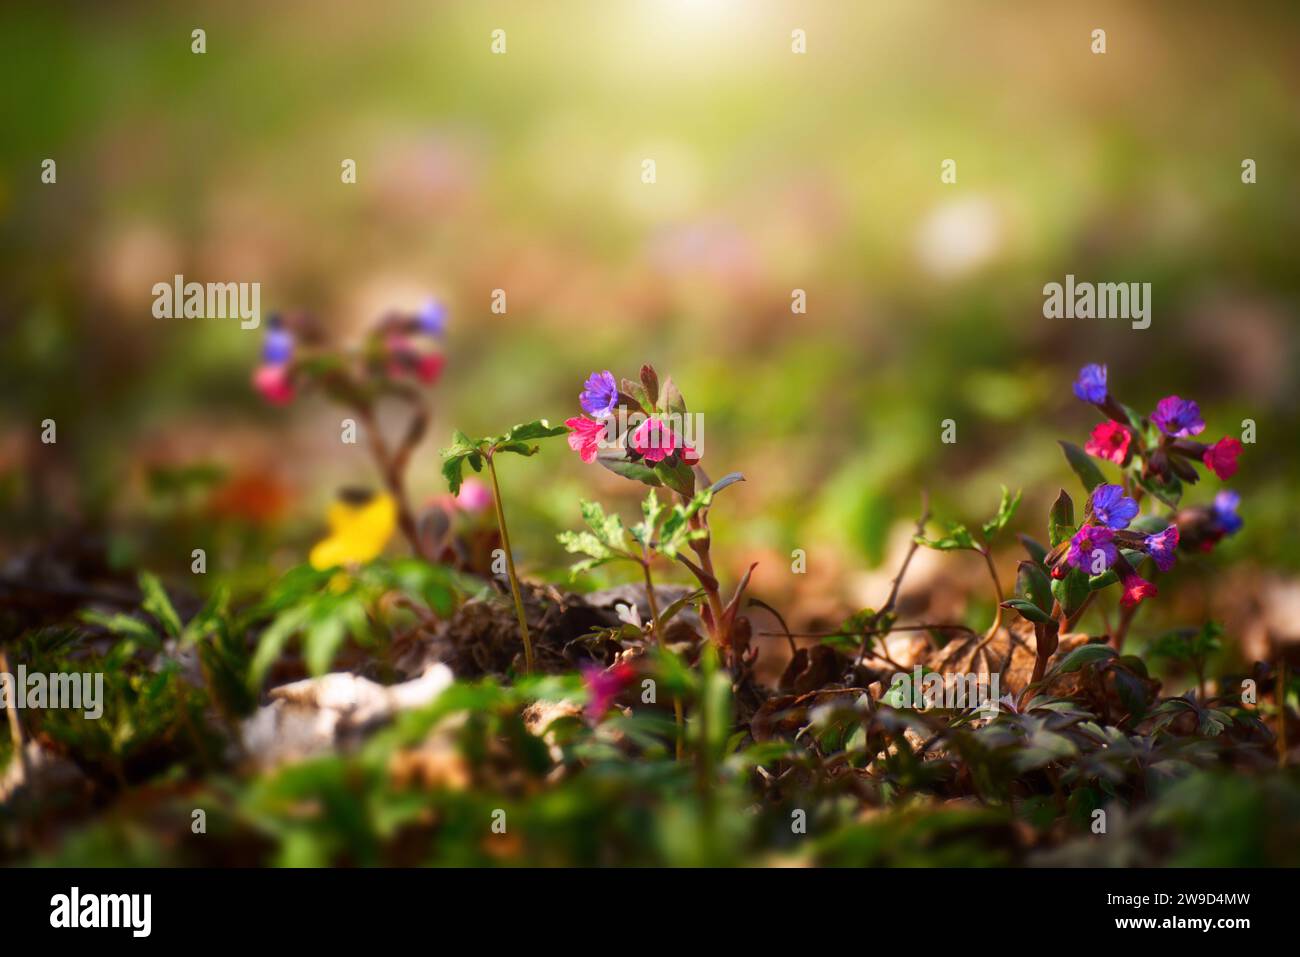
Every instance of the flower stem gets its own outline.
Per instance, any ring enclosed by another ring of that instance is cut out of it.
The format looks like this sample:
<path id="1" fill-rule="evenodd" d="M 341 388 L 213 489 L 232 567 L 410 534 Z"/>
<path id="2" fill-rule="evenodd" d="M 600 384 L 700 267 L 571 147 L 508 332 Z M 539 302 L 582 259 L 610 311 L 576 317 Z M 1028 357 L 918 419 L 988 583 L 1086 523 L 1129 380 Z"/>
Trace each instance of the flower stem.
<path id="1" fill-rule="evenodd" d="M 1288 743 L 1286 726 L 1287 716 L 1287 672 L 1286 661 L 1279 651 L 1277 673 L 1275 685 L 1275 697 L 1278 710 L 1278 768 L 1286 768 L 1288 761 Z"/>
<path id="2" fill-rule="evenodd" d="M 649 557 L 645 556 L 642 560 L 642 566 L 653 631 L 661 651 L 667 652 L 666 642 L 661 631 L 658 606 L 650 570 Z M 682 702 L 680 698 L 675 696 L 673 700 L 674 715 L 677 728 L 675 747 L 676 760 L 681 760 L 684 752 L 684 719 Z"/>
<path id="3" fill-rule="evenodd" d="M 972 670 L 975 666 L 980 652 L 995 638 L 1002 623 L 1002 589 L 989 548 L 982 548 L 978 550 L 986 562 L 995 590 L 995 617 L 991 625 L 972 653 L 970 658 Z"/>
<path id="4" fill-rule="evenodd" d="M 533 654 L 530 636 L 511 548 L 493 456 L 489 454 L 485 456 L 493 486 L 493 498 L 498 526 L 506 559 L 508 575 L 525 654 L 525 674 L 531 674 L 533 667 Z"/>
<path id="5" fill-rule="evenodd" d="M 405 440 L 396 454 L 392 452 L 379 429 L 376 417 L 369 406 L 357 405 L 353 411 L 361 421 L 370 443 L 371 453 L 378 467 L 384 485 L 394 500 L 397 508 L 399 527 L 415 555 L 426 560 L 432 560 L 432 556 L 427 554 L 418 532 L 418 527 L 410 505 L 405 485 L 405 471 L 409 455 L 422 436 L 427 423 L 427 414 L 417 406 Z"/>
<path id="6" fill-rule="evenodd" d="M 21 775 L 20 781 L 27 782 L 30 778 L 27 755 L 21 725 L 14 700 L 6 699 L 6 707 L 11 737 L 15 753 L 14 758 L 18 763 Z M 7 653 L 0 647 L 0 675 L 11 675 Z"/>

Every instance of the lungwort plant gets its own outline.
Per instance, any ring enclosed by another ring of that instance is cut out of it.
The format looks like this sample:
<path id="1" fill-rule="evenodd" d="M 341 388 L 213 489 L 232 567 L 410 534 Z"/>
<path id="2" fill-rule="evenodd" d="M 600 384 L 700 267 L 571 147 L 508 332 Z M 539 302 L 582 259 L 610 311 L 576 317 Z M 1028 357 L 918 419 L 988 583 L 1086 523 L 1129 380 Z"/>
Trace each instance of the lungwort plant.
<path id="1" fill-rule="evenodd" d="M 546 419 L 516 425 L 501 436 L 472 439 L 459 430 L 454 433 L 451 446 L 443 450 L 443 473 L 453 495 L 459 495 L 462 486 L 464 465 L 468 464 L 475 472 L 480 472 L 486 463 L 491 480 L 495 513 L 525 656 L 525 673 L 531 673 L 534 665 L 533 649 L 507 527 L 495 463 L 497 454 L 508 453 L 530 457 L 540 450 L 534 440 L 562 435 L 569 431 L 564 427 L 551 427 Z"/>
<path id="2" fill-rule="evenodd" d="M 1069 493 L 1062 489 L 1048 513 L 1048 546 L 1022 536 L 1030 559 L 1020 563 L 1016 597 L 1001 602 L 1001 589 L 987 549 L 959 524 L 943 540 L 917 539 L 920 544 L 939 549 L 970 549 L 981 552 L 988 563 L 1002 607 L 1014 610 L 1034 625 L 1037 655 L 1030 687 L 1042 682 L 1061 633 L 1071 631 L 1086 610 L 1111 586 L 1119 586 L 1119 623 L 1107 637 L 1118 651 L 1140 602 L 1157 594 L 1157 586 L 1138 571 L 1147 561 L 1159 574 L 1172 570 L 1178 548 L 1206 549 L 1241 528 L 1236 493 L 1220 491 L 1210 506 L 1181 507 L 1184 488 L 1199 481 L 1198 464 L 1222 480 L 1235 475 L 1242 442 L 1228 436 L 1209 446 L 1191 439 L 1206 428 L 1197 403 L 1172 395 L 1161 399 L 1148 417 L 1115 400 L 1108 388 L 1106 366 L 1090 365 L 1081 369 L 1073 392 L 1108 417 L 1094 428 L 1084 447 L 1061 441 L 1067 461 L 1082 483 L 1087 497 L 1080 515 Z M 1005 493 L 997 518 L 984 526 L 985 539 L 1005 525 L 1020 496 L 1010 500 Z M 1119 467 L 1119 482 L 1108 482 L 1096 459 Z M 1141 515 L 1144 502 L 1151 511 Z"/>
<path id="3" fill-rule="evenodd" d="M 606 516 L 598 504 L 583 503 L 583 516 L 590 529 L 587 533 L 561 535 L 561 541 L 570 552 L 589 556 L 575 566 L 575 572 L 611 561 L 628 560 L 643 567 L 649 601 L 654 601 L 649 563 L 658 555 L 679 562 L 691 572 L 700 586 L 701 618 L 713 648 L 734 666 L 747 652 L 749 635 L 739 612 L 753 566 L 745 572 L 729 599 L 725 601 L 713 564 L 708 513 L 715 495 L 744 477 L 734 472 L 712 482 L 702 465 L 702 417 L 690 414 L 681 393 L 670 376 L 661 382 L 655 369 L 648 364 L 642 366 L 638 382 L 624 378 L 619 384 L 609 370 L 590 375 L 579 397 L 584 414 L 568 419 L 570 445 L 586 463 L 597 463 L 620 476 L 652 487 L 642 507 L 643 521 L 630 530 L 638 548 L 631 552 L 624 541 L 621 519 Z M 656 488 L 665 488 L 677 500 L 670 506 L 660 503 Z M 652 620 L 650 629 L 656 633 L 664 623 Z"/>

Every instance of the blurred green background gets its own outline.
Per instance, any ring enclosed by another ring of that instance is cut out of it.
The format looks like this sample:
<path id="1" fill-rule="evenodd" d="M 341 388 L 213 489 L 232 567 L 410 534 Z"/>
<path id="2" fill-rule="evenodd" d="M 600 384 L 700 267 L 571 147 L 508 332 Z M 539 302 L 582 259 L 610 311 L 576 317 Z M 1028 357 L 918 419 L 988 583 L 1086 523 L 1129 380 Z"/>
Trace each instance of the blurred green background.
<path id="1" fill-rule="evenodd" d="M 310 3 L 5 5 L 0 21 L 0 556 L 7 559 L 68 532 L 101 537 L 112 562 L 186 576 L 193 541 L 215 542 L 209 572 L 253 587 L 304 557 L 337 486 L 376 481 L 363 447 L 338 443 L 338 411 L 315 398 L 272 410 L 248 386 L 262 336 L 231 321 L 154 319 L 151 286 L 181 272 L 188 280 L 261 282 L 262 310 L 310 309 L 343 341 L 383 311 L 440 295 L 452 308 L 448 372 L 433 395 L 436 421 L 410 483 L 418 501 L 443 492 L 437 452 L 455 426 L 482 435 L 532 417 L 567 418 L 592 369 L 630 376 L 646 360 L 673 376 L 706 423 L 705 466 L 748 475 L 713 517 L 723 568 L 761 560 L 756 585 L 804 625 L 880 599 L 925 487 L 939 516 L 970 520 L 991 514 L 1001 483 L 1027 490 L 1017 529 L 1036 533 L 1059 486 L 1075 488 L 1054 439 L 1084 440 L 1095 416 L 1068 389 L 1080 363 L 1107 362 L 1116 394 L 1141 410 L 1170 392 L 1199 400 L 1214 438 L 1258 422 L 1237 479 L 1247 529 L 1212 557 L 1187 563 L 1180 601 L 1160 613 L 1183 620 L 1213 615 L 1245 629 L 1244 592 L 1300 568 L 1295 470 L 1300 424 L 1297 379 L 1299 10 L 1292 2 L 1103 4 L 694 0 Z M 553 534 L 577 524 L 579 495 L 630 506 L 638 488 L 581 463 L 558 442 L 537 460 L 512 462 L 502 475 L 522 565 L 530 575 L 561 579 L 565 563 Z M 1043 319 L 1042 286 L 1069 273 L 1082 280 L 1153 283 L 1153 325 L 1142 332 L 1121 321 Z M 266 506 L 213 510 L 208 496 L 235 482 Z M 805 579 L 789 575 L 791 549 L 809 552 Z M 43 418 L 58 422 L 57 446 L 39 444 Z M 57 159 L 57 185 L 39 181 L 44 158 Z M 1259 183 L 1242 185 L 1242 159 L 1257 161 Z M 807 315 L 790 313 L 794 288 L 807 290 Z M 358 183 L 340 183 L 340 162 L 356 160 Z M 940 183 L 940 163 L 957 160 L 957 184 Z M 957 421 L 957 443 L 940 443 L 941 420 Z M 489 311 L 495 288 L 507 290 L 508 314 Z M 1107 30 L 1107 53 L 1090 52 L 1092 29 Z M 793 29 L 807 31 L 807 55 L 790 52 Z M 507 54 L 491 54 L 492 30 L 506 30 Z M 196 27 L 207 31 L 207 53 L 189 50 Z M 645 158 L 656 160 L 657 183 L 640 182 Z"/>

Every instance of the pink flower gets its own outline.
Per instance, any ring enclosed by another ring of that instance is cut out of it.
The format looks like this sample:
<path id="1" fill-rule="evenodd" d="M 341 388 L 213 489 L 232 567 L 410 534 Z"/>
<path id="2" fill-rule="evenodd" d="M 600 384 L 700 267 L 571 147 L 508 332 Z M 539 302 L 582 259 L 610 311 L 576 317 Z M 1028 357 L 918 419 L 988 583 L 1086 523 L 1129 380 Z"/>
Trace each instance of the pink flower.
<path id="1" fill-rule="evenodd" d="M 445 365 L 445 355 L 439 351 L 422 355 L 415 361 L 415 374 L 422 383 L 430 385 L 437 381 L 441 374 Z"/>
<path id="2" fill-rule="evenodd" d="M 429 351 L 423 347 L 412 337 L 398 333 L 392 333 L 385 338 L 385 345 L 388 355 L 388 375 L 396 379 L 408 375 L 412 375 L 425 385 L 431 385 L 440 377 L 446 362 L 444 353 L 437 351 Z"/>
<path id="3" fill-rule="evenodd" d="M 478 513 L 488 508 L 492 503 L 492 493 L 484 483 L 472 477 L 464 479 L 459 492 L 454 499 L 454 506 L 467 513 Z"/>
<path id="4" fill-rule="evenodd" d="M 295 393 L 289 366 L 285 364 L 263 364 L 254 371 L 252 381 L 254 388 L 270 403 L 276 405 L 285 405 L 293 400 Z"/>
<path id="5" fill-rule="evenodd" d="M 632 433 L 630 440 L 631 448 L 651 463 L 658 463 L 675 452 L 680 452 L 683 460 L 689 465 L 699 461 L 699 455 L 691 448 L 685 445 L 667 424 L 657 419 L 650 418 L 641 423 Z"/>
<path id="6" fill-rule="evenodd" d="M 1096 426 L 1084 447 L 1087 454 L 1122 465 L 1128 454 L 1133 435 L 1126 427 L 1115 421 L 1109 420 Z"/>
<path id="7" fill-rule="evenodd" d="M 1226 480 L 1235 474 L 1238 466 L 1237 459 L 1243 449 L 1242 443 L 1237 439 L 1226 435 L 1206 450 L 1203 456 L 1203 463 L 1221 480 Z"/>
<path id="8" fill-rule="evenodd" d="M 593 720 L 599 719 L 607 712 L 615 697 L 633 680 L 635 673 L 632 667 L 624 662 L 620 662 L 607 670 L 596 664 L 583 664 L 582 669 L 582 677 L 589 696 L 586 713 Z"/>
<path id="9" fill-rule="evenodd" d="M 565 420 L 565 425 L 571 429 L 568 439 L 570 447 L 579 453 L 583 462 L 588 464 L 595 461 L 601 441 L 605 432 L 605 425 L 601 422 L 590 419 L 582 415 Z"/>
<path id="10" fill-rule="evenodd" d="M 1156 585 L 1142 579 L 1135 571 L 1129 570 L 1122 573 L 1121 581 L 1123 588 L 1123 594 L 1121 600 L 1121 606 L 1128 608 L 1134 607 L 1146 598 L 1155 596 L 1158 592 Z"/>

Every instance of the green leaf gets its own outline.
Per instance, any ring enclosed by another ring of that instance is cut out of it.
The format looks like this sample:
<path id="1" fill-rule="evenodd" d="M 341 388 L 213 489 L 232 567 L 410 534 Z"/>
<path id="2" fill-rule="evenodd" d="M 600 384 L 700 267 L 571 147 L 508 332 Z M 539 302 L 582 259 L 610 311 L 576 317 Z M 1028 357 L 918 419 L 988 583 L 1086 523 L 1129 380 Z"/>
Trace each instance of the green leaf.
<path id="1" fill-rule="evenodd" d="M 631 479 L 653 487 L 662 486 L 662 482 L 653 469 L 646 465 L 643 460 L 635 461 L 628 459 L 625 450 L 602 450 L 597 453 L 597 462 L 606 469 L 625 478 Z"/>
<path id="2" fill-rule="evenodd" d="M 1071 567 L 1064 578 L 1052 580 L 1052 589 L 1053 595 L 1067 617 L 1071 616 L 1080 608 L 1090 591 L 1087 575 L 1078 569 Z"/>
<path id="3" fill-rule="evenodd" d="M 311 675 L 318 678 L 327 672 L 338 650 L 346 638 L 346 624 L 342 615 L 332 614 L 313 621 L 307 629 L 303 642 L 303 650 L 305 662 Z"/>
<path id="4" fill-rule="evenodd" d="M 1019 489 L 1012 498 L 1006 486 L 1002 486 L 1000 504 L 996 515 L 982 526 L 984 536 L 986 543 L 1004 529 L 1014 515 L 1020 503 L 1023 494 Z"/>
<path id="5" fill-rule="evenodd" d="M 1208 622 L 1201 628 L 1181 628 L 1163 633 L 1153 640 L 1147 651 L 1150 656 L 1185 661 L 1194 661 L 1218 650 L 1221 646 L 1222 628 L 1216 622 Z"/>
<path id="6" fill-rule="evenodd" d="M 462 472 L 466 455 L 455 455 L 444 459 L 442 466 L 442 473 L 449 486 L 450 492 L 454 495 L 459 493 L 463 480 Z"/>
<path id="7" fill-rule="evenodd" d="M 1031 560 L 1040 565 L 1044 565 L 1048 552 L 1047 548 L 1030 536 L 1021 533 L 1017 537 L 1025 549 Z"/>
<path id="8" fill-rule="evenodd" d="M 645 548 L 653 547 L 656 534 L 664 509 L 658 500 L 656 493 L 652 487 L 642 503 L 643 521 L 632 527 L 630 531 L 634 539 Z"/>
<path id="9" fill-rule="evenodd" d="M 494 453 L 503 453 L 507 452 L 527 457 L 537 454 L 540 450 L 540 446 L 524 441 L 510 441 L 502 440 L 493 445 L 493 449 Z"/>
<path id="10" fill-rule="evenodd" d="M 1072 500 L 1065 490 L 1061 489 L 1049 512 L 1049 544 L 1053 548 L 1072 536 L 1076 530 L 1074 507 Z"/>
<path id="11" fill-rule="evenodd" d="M 144 596 L 142 608 L 159 621 L 168 637 L 179 638 L 182 630 L 182 625 L 178 615 L 159 579 L 149 572 L 142 572 L 139 576 L 139 585 Z"/>
<path id="12" fill-rule="evenodd" d="M 1050 579 L 1042 566 L 1033 562 L 1023 561 L 1018 564 L 1017 581 L 1017 595 L 1032 602 L 1035 606 L 1045 613 L 1050 613 L 1053 600 Z"/>
<path id="13" fill-rule="evenodd" d="M 660 611 L 659 622 L 661 629 L 686 607 L 704 597 L 705 593 L 703 589 L 696 590 L 672 602 Z"/>
<path id="14" fill-rule="evenodd" d="M 711 504 L 713 490 L 705 489 L 694 496 L 687 505 L 675 505 L 660 529 L 659 551 L 670 558 L 674 558 L 692 541 L 705 537 L 708 533 L 702 529 L 692 529 L 689 522 L 698 512 Z"/>
<path id="15" fill-rule="evenodd" d="M 518 424 L 511 428 L 502 438 L 502 442 L 510 442 L 525 441 L 553 437 L 567 434 L 570 430 L 566 425 L 551 426 L 547 419 L 539 419 L 526 423 Z"/>
<path id="16" fill-rule="evenodd" d="M 1139 485 L 1151 494 L 1162 503 L 1172 508 L 1178 508 L 1183 491 L 1183 483 L 1175 476 L 1171 476 L 1167 482 L 1160 479 L 1156 475 L 1144 476 L 1138 474 L 1137 478 Z"/>
<path id="17" fill-rule="evenodd" d="M 1023 617 L 1030 621 L 1038 623 L 1048 623 L 1052 620 L 1048 612 L 1041 609 L 1031 600 L 1020 598 L 1012 598 L 1001 603 L 1002 607 L 1015 610 Z"/>
<path id="18" fill-rule="evenodd" d="M 715 494 L 729 486 L 736 483 L 745 481 L 744 475 L 739 472 L 731 472 L 715 482 L 710 486 L 710 491 Z"/>
<path id="19" fill-rule="evenodd" d="M 291 637 L 306 624 L 312 609 L 311 604 L 303 604 L 291 608 L 279 615 L 261 634 L 249 668 L 249 683 L 252 690 L 258 690 L 270 668 L 279 657 Z"/>
<path id="20" fill-rule="evenodd" d="M 151 647 L 159 644 L 159 638 L 153 629 L 146 622 L 123 613 L 108 614 L 92 610 L 83 610 L 78 617 L 86 623 L 100 627 L 119 637 L 146 642 Z"/>
<path id="21" fill-rule="evenodd" d="M 571 566 L 571 574 L 576 575 L 612 561 L 639 560 L 627 550 L 626 531 L 619 515 L 606 515 L 599 503 L 583 501 L 580 507 L 589 530 L 580 532 L 561 532 L 556 538 L 570 554 L 585 554 L 587 558 Z"/>
<path id="22" fill-rule="evenodd" d="M 653 468 L 654 473 L 662 483 L 682 495 L 687 496 L 693 496 L 695 489 L 695 480 L 693 471 L 678 455 L 672 455 L 655 464 Z"/>
<path id="23" fill-rule="evenodd" d="M 915 536 L 914 541 L 925 547 L 943 551 L 968 549 L 969 550 L 978 550 L 976 543 L 966 527 L 960 524 L 949 524 L 949 535 L 939 539 L 928 539 L 922 535 Z"/>
<path id="24" fill-rule="evenodd" d="M 1116 657 L 1116 651 L 1107 644 L 1091 643 L 1077 647 L 1067 655 L 1050 671 L 1046 677 L 1068 674 L 1079 670 L 1086 665 Z"/>
<path id="25" fill-rule="evenodd" d="M 1086 452 L 1075 444 L 1063 441 L 1059 441 L 1070 466 L 1080 479 L 1088 493 L 1092 492 L 1095 487 L 1105 483 L 1104 475 Z"/>
<path id="26" fill-rule="evenodd" d="M 482 468 L 482 448 L 485 440 L 473 440 L 460 431 L 456 429 L 453 433 L 452 445 L 440 451 L 443 457 L 442 472 L 452 494 L 457 494 L 461 488 L 463 467 L 467 461 L 477 473 Z"/>

